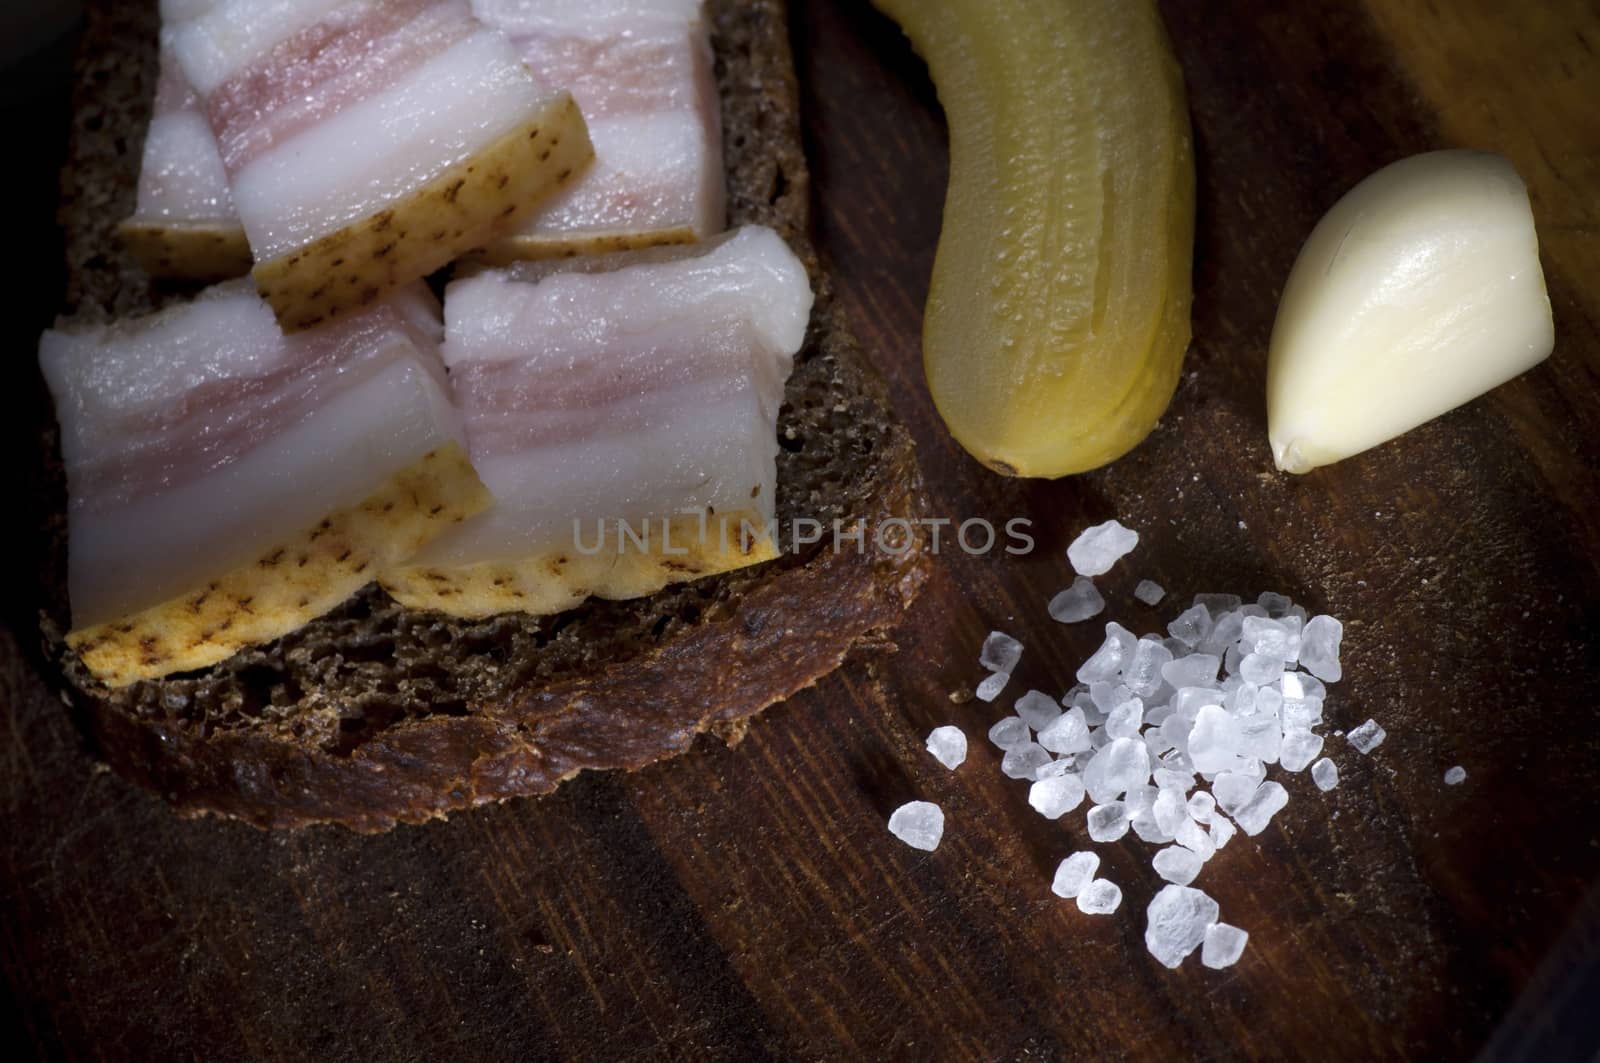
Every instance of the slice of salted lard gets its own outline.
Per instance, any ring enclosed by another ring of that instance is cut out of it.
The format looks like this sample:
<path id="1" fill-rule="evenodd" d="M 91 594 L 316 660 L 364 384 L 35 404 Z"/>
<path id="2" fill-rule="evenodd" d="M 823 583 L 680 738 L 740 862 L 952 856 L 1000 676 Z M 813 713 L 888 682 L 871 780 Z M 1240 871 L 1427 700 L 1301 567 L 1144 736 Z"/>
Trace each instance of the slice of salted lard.
<path id="1" fill-rule="evenodd" d="M 323 329 L 287 336 L 247 280 L 208 289 L 192 302 L 144 319 L 78 331 L 50 330 L 41 340 L 40 363 L 56 403 L 68 484 L 70 644 L 97 677 L 112 686 L 213 664 L 244 646 L 284 635 L 343 601 L 384 567 L 405 559 L 441 531 L 482 510 L 491 500 L 471 468 L 439 355 L 438 304 L 420 283 Z"/>
<path id="2" fill-rule="evenodd" d="M 306 328 L 350 311 L 516 229 L 541 201 L 581 173 L 593 156 L 584 122 L 569 94 L 539 88 L 505 35 L 472 18 L 467 0 L 163 0 L 163 38 L 203 103 L 256 264 L 252 275 L 285 330 Z"/>
<path id="3" fill-rule="evenodd" d="M 725 177 L 721 137 L 721 107 L 714 75 L 710 36 L 701 0 L 473 0 L 474 15 L 509 36 L 541 87 L 568 89 L 583 112 L 596 155 L 591 169 L 552 198 L 512 236 L 492 244 L 485 256 L 492 262 L 598 253 L 701 240 L 726 228 Z"/>
<path id="4" fill-rule="evenodd" d="M 444 353 L 475 465 L 495 498 L 494 508 L 442 536 L 405 565 L 380 576 L 384 585 L 401 603 L 470 617 L 516 611 L 543 614 L 566 609 L 588 597 L 625 598 L 652 593 L 667 584 L 753 564 L 777 556 L 774 516 L 776 420 L 794 355 L 803 341 L 813 298 L 805 268 L 776 232 L 753 226 L 691 248 L 662 248 L 582 260 L 560 267 L 531 263 L 455 281 L 447 290 Z"/>
<path id="5" fill-rule="evenodd" d="M 192 280 L 218 280 L 242 275 L 250 270 L 253 258 L 229 189 L 226 172 L 202 104 L 170 51 L 163 51 L 154 103 L 143 152 L 135 212 L 120 224 L 120 235 L 146 271 L 153 276 Z"/>

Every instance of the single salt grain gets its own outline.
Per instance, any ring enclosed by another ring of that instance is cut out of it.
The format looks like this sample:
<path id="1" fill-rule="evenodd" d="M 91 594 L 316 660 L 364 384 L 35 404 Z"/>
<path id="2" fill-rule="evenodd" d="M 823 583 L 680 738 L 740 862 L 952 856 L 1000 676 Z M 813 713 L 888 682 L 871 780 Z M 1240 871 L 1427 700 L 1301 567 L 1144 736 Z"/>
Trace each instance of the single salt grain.
<path id="1" fill-rule="evenodd" d="M 1280 713 L 1285 729 L 1310 730 L 1322 723 L 1322 699 L 1314 697 L 1290 697 L 1283 700 Z"/>
<path id="2" fill-rule="evenodd" d="M 1159 876 L 1167 882 L 1182 886 L 1186 886 L 1192 882 L 1205 864 L 1198 855 L 1186 848 L 1174 845 L 1164 848 L 1157 852 L 1152 862 L 1155 870 Z"/>
<path id="3" fill-rule="evenodd" d="M 1207 928 L 1202 947 L 1201 961 L 1204 966 L 1214 969 L 1222 969 L 1232 966 L 1241 956 L 1246 946 L 1250 934 L 1229 924 L 1218 922 Z"/>
<path id="4" fill-rule="evenodd" d="M 1214 797 L 1209 792 L 1199 791 L 1189 798 L 1187 805 L 1187 811 L 1190 817 L 1199 823 L 1204 824 L 1209 823 L 1214 815 L 1216 804 Z"/>
<path id="5" fill-rule="evenodd" d="M 1132 658 L 1125 666 L 1123 672 L 1123 681 L 1132 692 L 1141 697 L 1149 697 L 1157 693 L 1163 681 L 1162 670 L 1175 656 L 1160 641 L 1147 638 L 1139 641 Z"/>
<path id="6" fill-rule="evenodd" d="M 1220 773 L 1213 779 L 1211 790 L 1220 808 L 1229 815 L 1233 815 L 1253 797 L 1260 784 L 1260 780 L 1247 773 L 1230 771 Z"/>
<path id="7" fill-rule="evenodd" d="M 1100 805 L 1114 800 L 1132 788 L 1147 783 L 1150 777 L 1149 751 L 1141 739 L 1115 738 L 1094 754 L 1084 772 L 1084 782 L 1090 798 Z"/>
<path id="8" fill-rule="evenodd" d="M 1075 898 L 1093 880 L 1100 863 L 1099 855 L 1091 851 L 1079 851 L 1062 860 L 1055 873 L 1052 885 L 1052 892 L 1063 898 Z"/>
<path id="9" fill-rule="evenodd" d="M 1134 695 L 1131 689 L 1124 684 L 1099 681 L 1090 685 L 1090 697 L 1095 707 L 1103 713 L 1108 714 L 1119 705 Z"/>
<path id="10" fill-rule="evenodd" d="M 1221 851 L 1237 832 L 1237 827 L 1224 815 L 1216 813 L 1210 825 L 1209 834 L 1214 850 Z"/>
<path id="11" fill-rule="evenodd" d="M 992 631 L 986 638 L 980 654 L 980 665 L 992 672 L 1010 674 L 1018 662 L 1023 651 L 1023 646 L 1018 640 L 1000 631 Z"/>
<path id="12" fill-rule="evenodd" d="M 1317 678 L 1329 683 L 1336 682 L 1341 678 L 1342 669 L 1339 657 L 1343 627 L 1340 621 L 1328 615 L 1318 615 L 1309 621 L 1302 632 L 1299 659 L 1300 666 Z"/>
<path id="13" fill-rule="evenodd" d="M 1282 658 L 1252 652 L 1242 657 L 1238 673 L 1245 681 L 1261 686 L 1265 686 L 1279 681 L 1284 671 L 1284 662 Z"/>
<path id="14" fill-rule="evenodd" d="M 1286 699 L 1297 698 L 1314 698 L 1320 701 L 1326 698 L 1326 688 L 1322 681 L 1313 676 L 1300 672 L 1286 672 L 1282 679 L 1281 688 L 1283 695 Z"/>
<path id="15" fill-rule="evenodd" d="M 1371 718 L 1346 734 L 1347 740 L 1363 755 L 1368 754 L 1386 739 L 1386 731 Z"/>
<path id="16" fill-rule="evenodd" d="M 1186 886 L 1169 884 L 1156 894 L 1147 909 L 1147 926 L 1145 937 L 1147 948 L 1163 965 L 1175 969 L 1203 942 L 1207 928 L 1216 922 L 1221 910 L 1216 902 L 1202 891 Z"/>
<path id="17" fill-rule="evenodd" d="M 1027 723 L 1018 716 L 1009 716 L 1000 720 L 988 730 L 988 740 L 1000 749 L 1005 750 L 1028 744 L 1031 740 Z"/>
<path id="18" fill-rule="evenodd" d="M 979 700 L 986 702 L 993 702 L 998 696 L 1009 680 L 1009 673 L 1003 672 L 994 672 L 981 681 L 976 690 L 976 695 Z"/>
<path id="19" fill-rule="evenodd" d="M 1024 744 L 1008 749 L 1002 759 L 1001 770 L 1008 778 L 1033 780 L 1040 768 L 1052 762 L 1050 754 L 1036 743 L 1030 741 Z"/>
<path id="20" fill-rule="evenodd" d="M 1104 728 L 1107 734 L 1113 738 L 1137 738 L 1140 734 L 1140 729 L 1143 722 L 1143 703 L 1139 698 L 1134 697 L 1115 707 L 1108 716 Z"/>
<path id="21" fill-rule="evenodd" d="M 1080 890 L 1076 899 L 1079 910 L 1086 914 L 1111 914 L 1121 905 L 1122 893 L 1120 887 L 1106 879 L 1094 879 Z"/>
<path id="22" fill-rule="evenodd" d="M 938 805 L 924 801 L 913 801 L 899 807 L 892 813 L 888 824 L 890 832 L 906 844 L 919 850 L 932 851 L 939 845 L 944 827 L 944 814 Z"/>
<path id="23" fill-rule="evenodd" d="M 1185 800 L 1178 791 L 1162 789 L 1152 804 L 1152 816 L 1157 827 L 1169 837 L 1174 837 L 1183 823 L 1188 822 L 1187 807 Z"/>
<path id="24" fill-rule="evenodd" d="M 1186 795 L 1193 787 L 1195 783 L 1195 777 L 1193 772 L 1185 770 L 1178 770 L 1162 767 L 1154 770 L 1153 777 L 1156 786 L 1161 789 L 1171 789 L 1179 791 L 1180 795 Z"/>
<path id="25" fill-rule="evenodd" d="M 968 748 L 966 736 L 959 728 L 951 725 L 945 725 L 934 729 L 927 737 L 926 748 L 947 769 L 954 770 L 966 759 Z"/>
<path id="26" fill-rule="evenodd" d="M 1088 725 L 1083 709 L 1075 706 L 1067 710 L 1038 735 L 1038 742 L 1046 749 L 1057 754 L 1070 754 L 1088 751 L 1092 747 Z"/>
<path id="27" fill-rule="evenodd" d="M 1194 653 L 1188 656 L 1175 659 L 1162 666 L 1162 675 L 1166 682 L 1176 689 L 1190 687 L 1211 689 L 1218 686 L 1217 671 L 1220 659 L 1213 655 Z"/>
<path id="28" fill-rule="evenodd" d="M 1174 833 L 1174 837 L 1177 844 L 1193 852 L 1203 861 L 1209 860 L 1215 851 L 1215 847 L 1209 835 L 1202 826 L 1191 819 L 1185 818 Z"/>
<path id="29" fill-rule="evenodd" d="M 1275 618 L 1287 615 L 1293 606 L 1293 602 L 1290 597 L 1276 592 L 1267 591 L 1262 593 L 1258 598 L 1256 604 L 1266 610 L 1267 616 Z"/>
<path id="30" fill-rule="evenodd" d="M 1239 727 L 1239 721 L 1219 705 L 1205 705 L 1200 708 L 1188 739 L 1188 753 L 1197 771 L 1207 774 L 1231 771 L 1243 764 L 1245 743 Z"/>
<path id="31" fill-rule="evenodd" d="M 1339 778 L 1337 766 L 1331 759 L 1324 757 L 1312 765 L 1311 774 L 1313 781 L 1318 788 L 1325 792 L 1330 791 L 1337 786 Z"/>
<path id="32" fill-rule="evenodd" d="M 1125 527 L 1115 519 L 1091 527 L 1078 536 L 1068 548 L 1067 555 L 1075 571 L 1082 576 L 1095 576 L 1104 574 L 1121 558 L 1133 550 L 1138 542 L 1138 533 Z"/>
<path id="33" fill-rule="evenodd" d="M 1286 806 L 1288 799 L 1287 791 L 1277 782 L 1269 781 L 1261 784 L 1246 803 L 1233 814 L 1233 818 L 1239 828 L 1252 837 L 1262 832 L 1276 813 Z"/>
<path id="34" fill-rule="evenodd" d="M 1460 766 L 1454 766 L 1447 770 L 1444 775 L 1444 781 L 1446 785 L 1454 786 L 1460 784 L 1465 781 L 1467 774 L 1464 768 Z"/>
<path id="35" fill-rule="evenodd" d="M 1307 730 L 1286 730 L 1283 739 L 1278 763 L 1287 771 L 1294 773 L 1302 771 L 1321 754 L 1324 743 L 1324 738 Z"/>
<path id="36" fill-rule="evenodd" d="M 1037 690 L 1029 690 L 1020 697 L 1015 704 L 1015 711 L 1033 731 L 1042 731 L 1062 715 L 1062 709 L 1052 697 Z"/>
<path id="37" fill-rule="evenodd" d="M 1080 776 L 1070 773 L 1052 774 L 1039 779 L 1030 786 L 1028 801 L 1033 808 L 1048 819 L 1057 819 L 1080 804 L 1085 797 L 1085 790 Z"/>
<path id="38" fill-rule="evenodd" d="M 1109 681 L 1117 677 L 1123 666 L 1124 660 L 1123 645 L 1120 639 L 1109 632 L 1102 646 L 1077 670 L 1076 677 L 1079 682 L 1089 684 L 1102 681 Z"/>
<path id="39" fill-rule="evenodd" d="M 1243 603 L 1241 597 L 1234 594 L 1212 593 L 1201 593 L 1195 595 L 1192 601 L 1193 605 L 1205 606 L 1211 616 L 1219 617 L 1225 614 L 1239 609 Z"/>
<path id="40" fill-rule="evenodd" d="M 1130 819 L 1126 805 L 1120 801 L 1112 801 L 1108 803 L 1094 806 L 1088 812 L 1086 818 L 1088 832 L 1092 840 L 1099 842 L 1112 842 L 1120 839 L 1129 831 Z"/>
<path id="41" fill-rule="evenodd" d="M 1137 584 L 1133 593 L 1136 599 L 1150 606 L 1156 606 L 1165 596 L 1165 590 L 1159 584 L 1145 578 Z"/>
<path id="42" fill-rule="evenodd" d="M 1105 600 L 1090 578 L 1079 576 L 1071 586 L 1059 592 L 1050 602 L 1048 608 L 1049 615 L 1055 620 L 1062 623 L 1075 623 L 1087 620 L 1100 614 L 1104 610 Z"/>
<path id="43" fill-rule="evenodd" d="M 1206 637 L 1212 626 L 1211 616 L 1204 606 L 1196 605 L 1185 611 L 1168 624 L 1168 633 L 1189 648 L 1194 648 Z"/>

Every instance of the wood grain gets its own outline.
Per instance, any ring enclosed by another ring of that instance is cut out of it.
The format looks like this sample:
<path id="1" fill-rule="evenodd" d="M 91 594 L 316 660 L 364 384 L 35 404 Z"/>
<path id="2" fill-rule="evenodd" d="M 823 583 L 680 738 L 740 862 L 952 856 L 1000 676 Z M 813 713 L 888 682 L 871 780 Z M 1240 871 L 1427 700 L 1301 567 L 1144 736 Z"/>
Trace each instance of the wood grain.
<path id="1" fill-rule="evenodd" d="M 5 710 L 0 946 L 14 1034 L 43 1058 L 393 1058 L 1463 1058 L 1485 1045 L 1509 1013 L 1520 1038 L 1495 1042 L 1507 1054 L 1592 1053 L 1559 1006 L 1596 957 L 1593 901 L 1585 938 L 1551 952 L 1600 877 L 1600 743 L 1593 718 L 1600 673 L 1600 301 L 1600 127 L 1600 11 L 1580 0 L 1529 5 L 1395 0 L 1164 4 L 1194 110 L 1201 177 L 1194 344 L 1174 406 L 1150 441 L 1108 470 L 1056 484 L 1002 480 L 982 470 L 942 433 L 921 382 L 916 338 L 942 203 L 945 137 L 932 86 L 894 28 L 860 0 L 809 0 L 795 11 L 823 249 L 843 300 L 915 432 L 935 514 L 1032 519 L 1039 550 L 1024 559 L 975 558 L 948 551 L 892 653 L 873 651 L 761 719 L 735 749 L 715 745 L 632 776 L 584 776 L 555 793 L 368 839 L 333 829 L 269 836 L 232 823 L 177 821 L 162 804 L 96 768 L 36 670 L 26 610 L 13 604 L 0 644 Z M 1089 919 L 1048 893 L 1053 864 L 1086 843 L 1079 814 L 1044 822 L 980 738 L 994 711 L 960 696 L 977 681 L 976 645 L 992 626 L 1022 634 L 1029 646 L 1013 686 L 1059 690 L 1098 640 L 1090 625 L 1053 625 L 1044 603 L 1069 578 L 1061 548 L 1084 523 L 1115 515 L 1142 531 L 1141 549 L 1104 581 L 1113 615 L 1142 630 L 1164 618 L 1130 598 L 1142 576 L 1172 592 L 1281 590 L 1345 618 L 1347 669 L 1328 714 L 1342 728 L 1377 716 L 1391 737 L 1367 759 L 1331 739 L 1344 780 L 1329 796 L 1294 778 L 1291 803 L 1264 835 L 1230 844 L 1198 881 L 1253 938 L 1233 970 L 1161 969 L 1143 952 L 1143 909 L 1156 887 L 1148 847 L 1133 839 L 1097 848 L 1126 897 L 1116 916 Z M 1417 150 L 1460 145 L 1506 151 L 1531 183 L 1557 322 L 1558 350 L 1545 366 L 1390 446 L 1300 479 L 1272 474 L 1262 410 L 1266 347 L 1277 295 L 1301 239 L 1340 193 L 1376 167 Z M 886 835 L 887 812 L 912 796 L 941 802 L 950 823 L 939 851 L 922 855 Z M 968 764 L 948 774 L 921 750 L 928 729 L 953 721 L 975 739 Z M 42 315 L 22 315 L 15 346 L 25 362 Z M 64 109 L 35 102 L 26 129 L 48 130 Z M 25 280 L 22 294 L 59 291 L 46 276 Z M 1446 790 L 1442 771 L 1458 763 L 1469 780 Z"/>

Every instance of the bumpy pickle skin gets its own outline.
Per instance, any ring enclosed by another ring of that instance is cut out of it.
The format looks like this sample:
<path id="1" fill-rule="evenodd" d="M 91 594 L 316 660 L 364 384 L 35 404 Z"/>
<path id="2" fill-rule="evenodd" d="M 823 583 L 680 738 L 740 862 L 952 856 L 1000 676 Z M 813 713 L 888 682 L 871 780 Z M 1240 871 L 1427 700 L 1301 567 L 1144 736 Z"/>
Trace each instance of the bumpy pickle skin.
<path id="1" fill-rule="evenodd" d="M 1193 151 L 1182 75 L 1153 2 L 1132 0 L 873 0 L 900 26 L 929 67 L 950 127 L 950 180 L 924 324 L 924 365 L 933 401 L 955 439 L 989 468 L 1012 476 L 1057 477 L 1090 470 L 1120 458 L 1150 434 L 1172 397 L 1190 336 L 1195 199 Z"/>

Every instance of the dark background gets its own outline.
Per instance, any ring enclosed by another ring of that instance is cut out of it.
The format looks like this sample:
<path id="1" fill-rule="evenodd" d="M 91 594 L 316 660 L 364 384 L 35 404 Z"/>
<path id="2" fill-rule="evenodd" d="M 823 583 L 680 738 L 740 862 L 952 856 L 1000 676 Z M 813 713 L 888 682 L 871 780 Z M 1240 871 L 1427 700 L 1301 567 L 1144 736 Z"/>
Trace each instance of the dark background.
<path id="1" fill-rule="evenodd" d="M 947 557 L 895 640 L 763 717 L 737 749 L 706 743 L 695 754 L 631 776 L 582 776 L 555 794 L 364 839 L 333 828 L 269 836 L 232 823 L 179 821 L 159 802 L 95 767 L 33 662 L 31 601 L 5 596 L 0 953 L 7 989 L 0 1031 L 38 1057 L 184 1058 L 931 1057 L 1591 1058 L 1600 1044 L 1600 750 L 1597 746 L 1600 366 L 1600 12 L 1583 0 L 1505 5 L 1490 1 L 1164 3 L 1194 109 L 1200 185 L 1194 344 L 1173 409 L 1147 444 L 1108 470 L 1062 483 L 1007 482 L 982 471 L 943 435 L 921 383 L 916 336 L 943 198 L 945 136 L 931 84 L 893 27 L 859 0 L 796 0 L 795 18 L 822 248 L 846 306 L 915 432 L 935 514 L 1035 519 L 1041 551 L 1024 561 Z M 1063 687 L 1096 633 L 1050 624 L 1044 604 L 1070 577 L 1060 551 L 1081 526 L 1113 515 L 1142 530 L 1141 549 L 1104 580 L 1112 616 L 1142 629 L 1159 619 L 1129 596 L 1146 575 L 1172 592 L 1278 590 L 1346 618 L 1346 678 L 1327 707 L 1334 727 L 1376 716 L 1391 737 L 1368 759 L 1329 739 L 1344 780 L 1330 796 L 1295 778 L 1289 806 L 1260 838 L 1235 840 L 1197 880 L 1253 938 L 1229 972 L 1160 969 L 1142 949 L 1143 909 L 1157 883 L 1143 842 L 1097 846 L 1126 897 L 1121 912 L 1092 920 L 1047 892 L 1054 863 L 1084 843 L 1080 812 L 1052 825 L 1033 813 L 981 737 L 995 711 L 951 697 L 977 682 L 976 647 L 991 626 L 1018 632 L 1030 646 L 1011 690 Z M 1279 288 L 1303 236 L 1340 193 L 1382 163 L 1444 145 L 1505 151 L 1530 183 L 1557 325 L 1557 353 L 1538 370 L 1392 445 L 1302 479 L 1272 474 L 1262 410 L 1266 344 Z M 69 124 L 70 38 L 50 33 L 69 5 L 34 5 L 0 14 L 0 106 L 11 136 L 7 391 L 37 402 L 32 354 L 65 289 L 52 205 Z M 907 850 L 883 830 L 889 810 L 915 796 L 941 802 L 950 821 L 936 854 Z M 920 747 L 928 729 L 958 722 L 974 749 L 961 771 L 946 774 Z M 12 456 L 33 454 L 30 417 L 0 419 Z M 1465 786 L 1440 784 L 1452 764 L 1468 768 Z"/>

